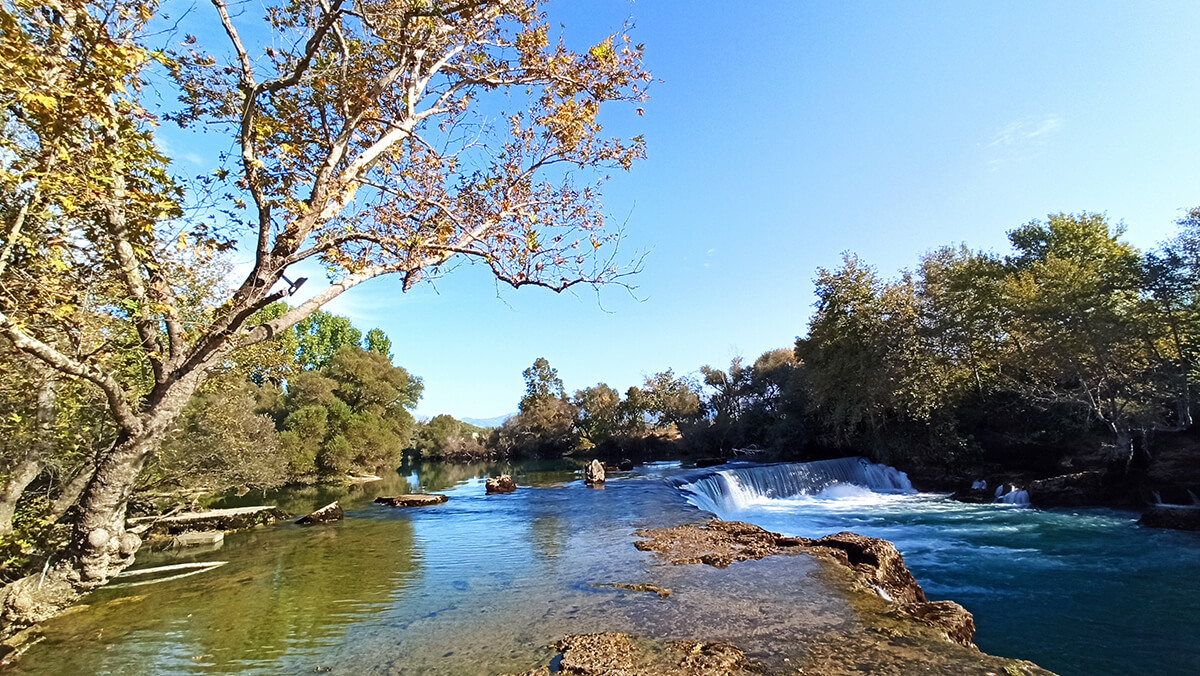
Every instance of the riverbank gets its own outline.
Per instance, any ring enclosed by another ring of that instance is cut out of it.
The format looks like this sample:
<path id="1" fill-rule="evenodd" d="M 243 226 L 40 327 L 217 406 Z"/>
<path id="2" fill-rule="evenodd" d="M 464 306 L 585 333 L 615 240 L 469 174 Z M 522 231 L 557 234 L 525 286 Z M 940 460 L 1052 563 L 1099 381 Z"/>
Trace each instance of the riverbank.
<path id="1" fill-rule="evenodd" d="M 183 561 L 226 560 L 227 565 L 189 578 L 138 587 L 111 587 L 98 591 L 79 609 L 42 627 L 43 639 L 15 666 L 13 673 L 349 673 L 478 674 L 519 673 L 545 666 L 558 654 L 553 646 L 567 636 L 603 632 L 624 633 L 654 642 L 689 640 L 732 644 L 765 672 L 792 673 L 803 665 L 824 674 L 834 667 L 892 673 L 933 658 L 948 673 L 981 673 L 1006 663 L 947 641 L 944 632 L 892 615 L 878 594 L 855 591 L 830 562 L 809 556 L 773 556 L 720 569 L 705 565 L 674 566 L 634 547 L 634 531 L 699 522 L 706 519 L 663 479 L 679 471 L 675 465 L 652 465 L 610 477 L 603 490 L 586 489 L 572 467 L 544 463 L 507 468 L 521 487 L 512 495 L 484 495 L 483 471 L 442 466 L 349 488 L 340 497 L 348 518 L 335 524 L 305 528 L 290 524 L 229 535 L 219 550 L 178 553 L 154 552 L 139 556 L 138 568 Z M 378 494 L 436 491 L 451 496 L 446 504 L 404 511 L 369 503 Z M 327 504 L 330 494 L 322 489 L 291 498 L 287 510 L 297 513 Z M 603 585 L 616 583 L 672 589 L 668 598 L 649 592 Z"/>

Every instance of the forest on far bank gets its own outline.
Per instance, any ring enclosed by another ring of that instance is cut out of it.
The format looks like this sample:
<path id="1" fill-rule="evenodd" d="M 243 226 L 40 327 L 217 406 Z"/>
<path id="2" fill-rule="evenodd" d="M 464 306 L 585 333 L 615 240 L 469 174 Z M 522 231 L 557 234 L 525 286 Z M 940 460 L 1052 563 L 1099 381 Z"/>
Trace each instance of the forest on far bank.
<path id="1" fill-rule="evenodd" d="M 622 393 L 603 383 L 571 391 L 548 361 L 539 357 L 524 373 L 527 387 L 516 414 L 498 428 L 481 429 L 443 414 L 420 422 L 412 414 L 423 391 L 423 380 L 394 364 L 390 338 L 377 328 L 364 333 L 346 318 L 320 311 L 275 338 L 234 353 L 209 373 L 137 483 L 142 495 L 192 495 L 324 480 L 395 468 L 406 451 L 416 458 L 456 462 L 565 456 L 621 458 L 727 456 L 748 449 L 779 459 L 807 459 L 853 453 L 905 467 L 937 467 L 948 473 L 974 471 L 986 458 L 1014 465 L 1050 465 L 1068 455 L 1101 449 L 1111 462 L 1129 468 L 1149 449 L 1154 432 L 1191 428 L 1200 369 L 1200 207 L 1178 221 L 1178 234 L 1152 251 L 1140 251 L 1122 238 L 1123 228 L 1096 214 L 1057 214 L 1010 231 L 1011 251 L 1000 253 L 948 246 L 925 253 L 914 268 L 889 279 L 849 252 L 838 267 L 817 270 L 815 309 L 804 336 L 791 345 L 721 367 L 705 365 L 689 375 L 660 371 Z M 62 378 L 0 343 L 0 432 L 5 438 L 4 544 L 10 563 L 18 564 L 42 550 L 73 503 L 95 456 L 117 438 L 99 390 Z M 147 365 L 131 359 L 122 374 L 130 383 L 150 377 Z M 264 308 L 252 322 L 265 323 L 289 310 L 283 302 Z"/>
<path id="2" fill-rule="evenodd" d="M 478 456 L 520 457 L 586 451 L 612 457 L 671 449 L 696 455 L 728 455 L 736 449 L 769 450 L 774 458 L 803 459 L 856 452 L 898 466 L 933 468 L 950 475 L 976 470 L 985 459 L 1043 471 L 1069 455 L 1094 455 L 1125 472 L 1149 455 L 1154 433 L 1191 430 L 1200 380 L 1200 211 L 1197 207 L 1178 220 L 1176 235 L 1151 251 L 1141 251 L 1123 239 L 1124 227 L 1097 213 L 1056 214 L 1011 230 L 1009 252 L 975 251 L 963 245 L 942 247 L 923 254 L 915 268 L 890 279 L 850 252 L 838 267 L 817 270 L 815 309 L 803 338 L 749 361 L 736 357 L 726 368 L 704 365 L 695 374 L 656 373 L 622 395 L 603 383 L 569 393 L 555 370 L 542 358 L 526 371 L 527 390 L 516 415 L 480 443 L 478 431 L 442 437 L 422 448 L 429 457 Z"/>

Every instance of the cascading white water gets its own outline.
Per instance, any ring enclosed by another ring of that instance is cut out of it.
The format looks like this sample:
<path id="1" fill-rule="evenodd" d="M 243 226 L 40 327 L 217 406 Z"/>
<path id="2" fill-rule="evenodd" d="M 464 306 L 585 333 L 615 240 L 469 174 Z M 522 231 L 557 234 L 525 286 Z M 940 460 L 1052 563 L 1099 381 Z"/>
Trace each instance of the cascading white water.
<path id="1" fill-rule="evenodd" d="M 1015 488 L 998 498 L 997 502 L 1004 504 L 1015 505 L 1030 505 L 1030 500 L 1027 491 Z"/>
<path id="2" fill-rule="evenodd" d="M 765 500 L 822 494 L 839 497 L 870 492 L 911 494 L 916 492 L 905 473 L 888 466 L 872 463 L 861 456 L 822 461 L 741 467 L 720 470 L 680 483 L 680 489 L 688 495 L 689 501 L 702 509 L 718 514 L 736 511 Z"/>

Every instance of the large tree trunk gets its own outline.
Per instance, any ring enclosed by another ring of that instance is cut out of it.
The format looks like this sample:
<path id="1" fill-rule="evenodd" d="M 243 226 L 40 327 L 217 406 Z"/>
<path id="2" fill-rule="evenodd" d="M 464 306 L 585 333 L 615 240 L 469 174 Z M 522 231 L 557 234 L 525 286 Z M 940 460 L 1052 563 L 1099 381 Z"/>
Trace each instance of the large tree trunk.
<path id="1" fill-rule="evenodd" d="M 70 508 L 76 505 L 94 475 L 95 469 L 94 463 L 89 459 L 72 479 L 64 485 L 58 496 L 51 504 L 47 517 L 50 521 L 58 521 L 65 515 Z"/>
<path id="2" fill-rule="evenodd" d="M 110 452 L 101 459 L 84 492 L 71 543 L 55 563 L 53 556 L 45 572 L 21 579 L 6 587 L 0 605 L 0 635 L 7 635 L 56 615 L 133 563 L 134 556 L 142 542 L 138 536 L 125 530 L 126 507 L 144 463 L 157 449 L 167 427 L 174 422 L 199 383 L 202 374 L 194 373 L 182 379 L 160 400 L 155 408 L 144 415 L 145 423 L 139 435 L 122 435 Z"/>

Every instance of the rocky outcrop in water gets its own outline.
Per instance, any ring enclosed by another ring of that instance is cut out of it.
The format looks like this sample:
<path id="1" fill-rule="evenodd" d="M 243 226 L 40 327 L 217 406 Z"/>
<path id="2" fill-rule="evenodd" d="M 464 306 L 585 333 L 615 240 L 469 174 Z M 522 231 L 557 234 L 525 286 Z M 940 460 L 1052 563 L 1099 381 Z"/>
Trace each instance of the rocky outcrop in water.
<path id="1" fill-rule="evenodd" d="M 843 565 L 855 571 L 862 585 L 876 592 L 882 592 L 890 600 L 902 605 L 925 603 L 927 599 L 922 589 L 905 564 L 901 555 L 891 543 L 885 540 L 868 537 L 848 532 L 842 532 L 816 540 L 804 539 L 804 546 L 811 549 L 821 549 Z"/>
<path id="2" fill-rule="evenodd" d="M 307 515 L 295 522 L 300 525 L 312 525 L 330 523 L 344 519 L 344 512 L 339 503 L 336 501 Z"/>
<path id="3" fill-rule="evenodd" d="M 486 480 L 485 485 L 486 494 L 506 494 L 516 491 L 517 485 L 510 475 L 505 474 L 498 477 L 491 477 Z"/>
<path id="4" fill-rule="evenodd" d="M 572 676 L 728 676 L 757 673 L 741 650 L 729 644 L 716 642 L 679 641 L 661 642 L 631 636 L 623 633 L 607 632 L 567 636 L 552 646 L 561 654 L 556 673 Z M 546 676 L 551 673 L 547 666 L 524 673 L 520 676 Z"/>
<path id="5" fill-rule="evenodd" d="M 1107 490 L 1104 473 L 1099 471 L 1085 471 L 1032 481 L 1027 488 L 1031 503 L 1039 507 L 1060 506 L 1079 506 L 1101 504 L 1112 500 Z"/>
<path id="6" fill-rule="evenodd" d="M 585 467 L 584 478 L 585 484 L 592 487 L 599 486 L 603 486 L 605 482 L 605 470 L 603 464 L 598 460 L 594 460 Z"/>
<path id="7" fill-rule="evenodd" d="M 696 564 L 701 563 L 720 568 L 728 567 L 732 562 L 763 558 L 778 553 L 784 548 L 795 548 L 804 545 L 809 540 L 784 537 L 748 523 L 713 520 L 704 525 L 684 525 L 666 529 L 648 529 L 639 531 L 634 535 L 645 539 L 635 542 L 635 547 L 642 551 L 650 551 L 676 565 Z"/>
<path id="8" fill-rule="evenodd" d="M 776 554 L 808 553 L 826 557 L 852 571 L 856 586 L 887 599 L 903 614 L 943 631 L 952 642 L 973 648 L 974 622 L 970 613 L 952 601 L 930 602 L 893 545 L 885 540 L 844 532 L 818 539 L 786 537 L 747 523 L 714 520 L 702 525 L 684 525 L 666 529 L 639 530 L 636 535 L 644 539 L 634 543 L 639 550 L 652 552 L 675 565 L 702 563 L 723 569 L 734 562 L 757 559 Z"/>
<path id="9" fill-rule="evenodd" d="M 444 503 L 448 501 L 448 496 L 440 494 L 406 494 L 402 495 L 389 497 L 378 497 L 373 501 L 377 504 L 381 504 L 393 507 L 414 507 L 434 505 Z"/>

